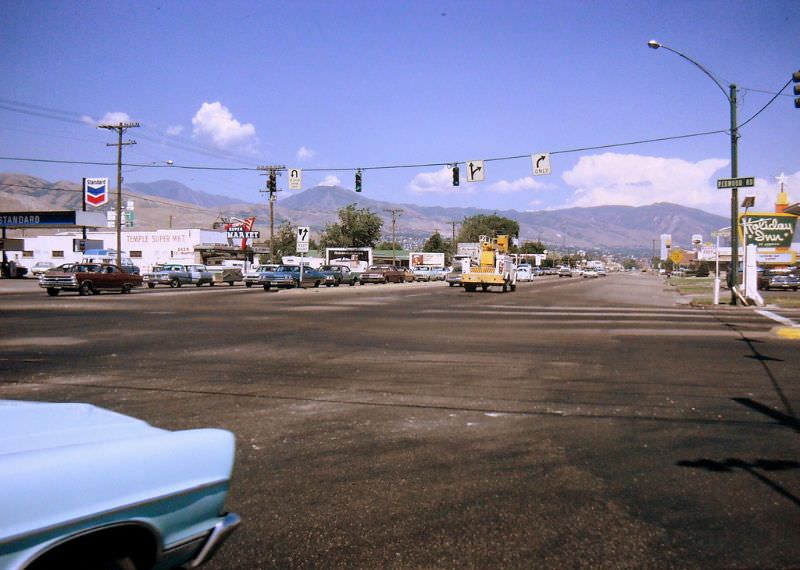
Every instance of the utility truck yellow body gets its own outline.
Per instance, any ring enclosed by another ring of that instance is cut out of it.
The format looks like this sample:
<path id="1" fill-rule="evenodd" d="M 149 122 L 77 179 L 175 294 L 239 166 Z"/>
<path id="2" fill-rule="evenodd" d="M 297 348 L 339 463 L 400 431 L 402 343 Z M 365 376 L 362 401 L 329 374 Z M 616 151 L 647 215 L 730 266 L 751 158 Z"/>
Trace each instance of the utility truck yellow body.
<path id="1" fill-rule="evenodd" d="M 462 279 L 462 284 L 465 291 L 470 292 L 475 292 L 479 286 L 484 292 L 491 286 L 501 287 L 503 292 L 516 290 L 516 267 L 509 252 L 509 235 L 500 235 L 493 239 L 486 236 L 480 236 L 480 248 L 477 265 L 471 264 L 469 268 L 465 267 Z"/>

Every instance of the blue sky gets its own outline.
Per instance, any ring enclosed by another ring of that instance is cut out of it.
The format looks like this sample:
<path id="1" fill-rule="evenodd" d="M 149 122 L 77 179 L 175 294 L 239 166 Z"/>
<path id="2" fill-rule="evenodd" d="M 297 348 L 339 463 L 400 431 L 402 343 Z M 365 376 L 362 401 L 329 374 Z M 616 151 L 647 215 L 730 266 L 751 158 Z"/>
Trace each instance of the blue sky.
<path id="1" fill-rule="evenodd" d="M 54 2 L 10 0 L 0 16 L 0 156 L 53 160 L 114 162 L 113 133 L 94 127 L 100 121 L 131 119 L 142 124 L 125 135 L 139 144 L 124 148 L 124 161 L 153 167 L 125 167 L 126 182 L 175 179 L 195 189 L 258 202 L 265 179 L 255 171 L 196 170 L 181 167 L 248 168 L 274 163 L 304 169 L 303 188 L 322 183 L 354 188 L 354 172 L 336 169 L 364 167 L 363 194 L 374 199 L 430 205 L 536 210 L 607 204 L 643 205 L 666 200 L 725 215 L 729 210 L 729 192 L 716 190 L 715 179 L 730 177 L 730 138 L 726 133 L 636 145 L 571 152 L 575 149 L 725 129 L 729 126 L 729 104 L 720 89 L 697 68 L 671 52 L 646 47 L 653 38 L 699 61 L 725 85 L 735 81 L 740 86 L 739 123 L 749 119 L 771 99 L 800 66 L 800 1 L 598 2 L 458 2 L 454 1 L 202 2 Z M 776 194 L 776 176 L 785 172 L 791 201 L 800 201 L 800 109 L 794 109 L 790 87 L 741 131 L 739 175 L 757 177 L 758 208 L 770 208 Z M 27 173 L 52 181 L 115 176 L 115 167 L 0 160 L 0 171 Z M 486 162 L 486 181 L 469 184 L 462 164 L 460 187 L 451 187 L 449 171 L 439 166 L 368 170 L 377 166 L 430 164 L 521 156 L 517 159 Z M 532 177 L 530 153 L 551 152 L 552 175 Z"/>

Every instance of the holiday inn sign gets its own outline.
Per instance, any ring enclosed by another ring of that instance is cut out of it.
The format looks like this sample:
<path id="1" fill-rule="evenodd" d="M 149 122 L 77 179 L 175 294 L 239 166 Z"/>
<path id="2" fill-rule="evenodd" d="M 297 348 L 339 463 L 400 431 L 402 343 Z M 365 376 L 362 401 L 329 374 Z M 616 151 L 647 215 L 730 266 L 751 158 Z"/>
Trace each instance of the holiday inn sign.
<path id="1" fill-rule="evenodd" d="M 741 232 L 747 245 L 755 245 L 761 248 L 787 248 L 791 247 L 794 235 L 797 217 L 791 214 L 771 213 L 753 213 L 740 216 Z"/>

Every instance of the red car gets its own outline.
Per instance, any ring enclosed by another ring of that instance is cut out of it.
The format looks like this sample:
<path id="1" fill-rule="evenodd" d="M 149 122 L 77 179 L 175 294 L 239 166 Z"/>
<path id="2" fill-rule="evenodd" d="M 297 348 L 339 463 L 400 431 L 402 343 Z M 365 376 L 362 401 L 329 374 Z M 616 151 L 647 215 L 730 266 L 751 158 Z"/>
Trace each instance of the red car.
<path id="1" fill-rule="evenodd" d="M 143 280 L 141 276 L 126 272 L 116 265 L 100 263 L 76 263 L 61 269 L 47 271 L 40 279 L 40 287 L 45 288 L 49 296 L 56 296 L 62 291 L 76 291 L 81 295 L 97 294 L 103 291 L 119 291 L 123 293 L 130 293 L 133 288 L 142 286 Z"/>
<path id="2" fill-rule="evenodd" d="M 359 276 L 360 283 L 400 283 L 404 282 L 405 278 L 404 272 L 400 269 L 392 265 L 372 265 Z"/>

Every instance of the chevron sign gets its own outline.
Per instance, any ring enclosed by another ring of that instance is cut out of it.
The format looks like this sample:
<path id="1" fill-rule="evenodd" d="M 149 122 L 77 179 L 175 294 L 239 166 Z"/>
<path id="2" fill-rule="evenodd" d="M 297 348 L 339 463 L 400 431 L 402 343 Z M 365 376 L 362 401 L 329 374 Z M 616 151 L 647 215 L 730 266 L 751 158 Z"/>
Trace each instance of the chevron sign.
<path id="1" fill-rule="evenodd" d="M 86 203 L 87 203 L 95 207 L 101 206 L 107 203 L 109 198 L 108 187 L 108 178 L 86 178 L 84 185 L 84 195 Z"/>

